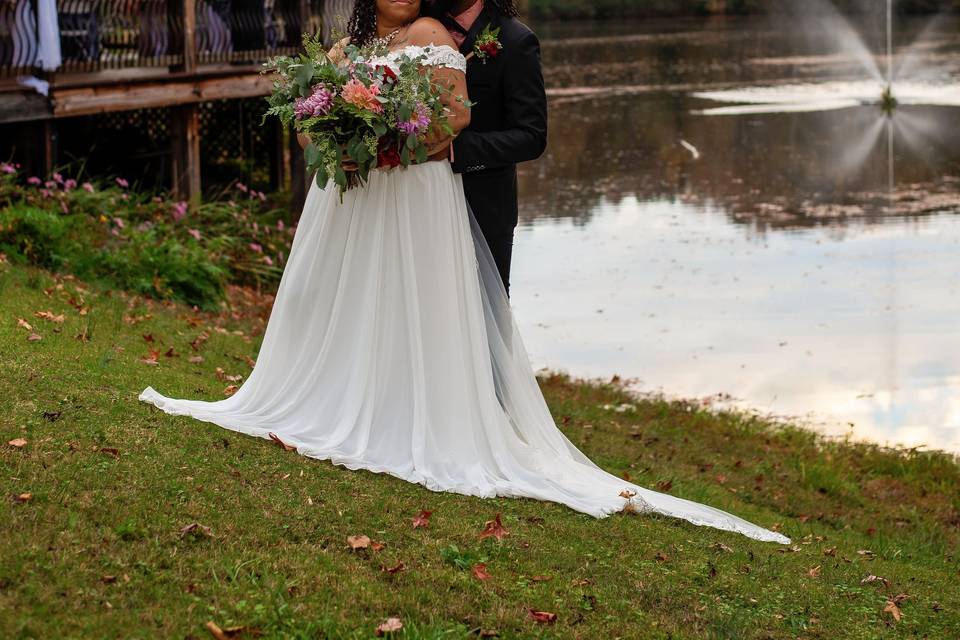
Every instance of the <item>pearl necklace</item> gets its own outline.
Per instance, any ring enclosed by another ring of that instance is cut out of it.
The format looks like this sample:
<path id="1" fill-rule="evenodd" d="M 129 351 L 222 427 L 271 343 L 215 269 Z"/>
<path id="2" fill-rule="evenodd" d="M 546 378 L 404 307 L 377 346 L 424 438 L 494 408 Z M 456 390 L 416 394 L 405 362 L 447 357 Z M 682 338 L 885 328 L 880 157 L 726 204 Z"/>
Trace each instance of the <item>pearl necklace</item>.
<path id="1" fill-rule="evenodd" d="M 400 31 L 402 27 L 398 27 L 385 36 L 372 38 L 371 44 L 374 50 L 378 52 L 387 50 Z"/>

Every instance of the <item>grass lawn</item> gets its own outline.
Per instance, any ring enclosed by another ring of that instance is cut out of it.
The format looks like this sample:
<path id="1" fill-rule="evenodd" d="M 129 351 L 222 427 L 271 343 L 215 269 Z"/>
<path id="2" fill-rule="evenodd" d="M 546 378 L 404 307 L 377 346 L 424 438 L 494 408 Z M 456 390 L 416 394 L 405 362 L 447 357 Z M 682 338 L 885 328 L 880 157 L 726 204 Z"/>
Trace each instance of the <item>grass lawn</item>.
<path id="1" fill-rule="evenodd" d="M 801 429 L 771 425 L 752 415 L 711 412 L 695 404 L 632 398 L 614 384 L 588 384 L 553 375 L 542 380 L 543 391 L 564 432 L 600 465 L 637 483 L 716 506 L 793 537 L 789 548 L 659 517 L 621 514 L 600 521 L 558 505 L 517 499 L 486 500 L 439 493 L 386 476 L 343 469 L 213 425 L 170 416 L 136 400 L 148 383 L 167 395 L 215 399 L 251 369 L 270 300 L 235 289 L 232 309 L 213 315 L 90 286 L 45 272 L 0 263 L 0 424 L 3 506 L 0 510 L 0 638 L 214 637 L 206 624 L 213 621 L 227 637 L 309 638 L 370 638 L 390 616 L 402 620 L 402 638 L 960 638 L 960 465 L 948 455 L 827 441 Z M 500 541 L 477 536 L 498 512 L 509 534 Z M 422 510 L 433 511 L 427 527 L 413 528 L 412 519 Z M 346 538 L 365 534 L 373 543 L 353 551 Z M 554 613 L 553 622 L 540 621 L 529 610 Z M 484 563 L 489 579 L 475 577 L 475 564 Z"/>

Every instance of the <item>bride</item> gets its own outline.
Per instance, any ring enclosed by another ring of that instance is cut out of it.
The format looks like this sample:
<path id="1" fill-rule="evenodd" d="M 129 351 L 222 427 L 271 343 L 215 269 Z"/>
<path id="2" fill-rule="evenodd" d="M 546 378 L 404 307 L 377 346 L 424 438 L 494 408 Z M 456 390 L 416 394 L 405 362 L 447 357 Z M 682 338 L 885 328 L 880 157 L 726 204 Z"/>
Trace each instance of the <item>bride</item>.
<path id="1" fill-rule="evenodd" d="M 504 287 L 485 241 L 468 208 L 461 181 L 441 151 L 421 165 L 371 172 L 367 183 L 340 196 L 335 185 L 310 188 L 256 364 L 248 379 L 233 396 L 216 402 L 168 398 L 148 386 L 138 398 L 172 415 L 185 415 L 258 437 L 276 439 L 305 455 L 347 467 L 387 473 L 432 489 L 482 497 L 511 496 L 558 502 L 598 518 L 622 511 L 657 513 L 767 541 L 789 543 L 788 538 L 714 508 L 640 487 L 602 470 L 574 446 L 557 427 L 548 410 L 514 323 Z M 386 50 L 379 63 L 388 63 L 403 53 L 422 52 L 437 77 L 454 87 L 453 96 L 465 96 L 465 60 L 440 22 L 419 16 L 420 0 L 381 0 L 358 3 L 355 13 L 376 6 L 376 33 L 367 28 L 364 45 L 376 43 Z M 469 123 L 469 112 L 461 100 L 449 98 L 450 123 L 457 132 Z"/>

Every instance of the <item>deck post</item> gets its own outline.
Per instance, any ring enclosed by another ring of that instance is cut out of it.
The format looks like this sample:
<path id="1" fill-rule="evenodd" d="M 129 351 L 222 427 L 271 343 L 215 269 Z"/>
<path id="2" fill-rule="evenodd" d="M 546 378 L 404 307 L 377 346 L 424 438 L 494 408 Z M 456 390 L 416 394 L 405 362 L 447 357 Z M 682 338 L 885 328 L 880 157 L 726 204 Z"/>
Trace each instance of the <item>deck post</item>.
<path id="1" fill-rule="evenodd" d="M 200 204 L 201 194 L 200 151 L 200 125 L 198 104 L 187 104 L 172 108 L 173 157 L 172 170 L 174 183 L 173 188 L 178 197 L 187 201 L 192 208 Z"/>

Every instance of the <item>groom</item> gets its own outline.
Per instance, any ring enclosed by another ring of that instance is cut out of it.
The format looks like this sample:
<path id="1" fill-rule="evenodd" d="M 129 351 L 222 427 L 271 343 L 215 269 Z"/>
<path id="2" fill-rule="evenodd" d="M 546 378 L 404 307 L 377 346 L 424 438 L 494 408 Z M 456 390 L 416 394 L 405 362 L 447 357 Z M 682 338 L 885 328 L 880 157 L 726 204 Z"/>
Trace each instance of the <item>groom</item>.
<path id="1" fill-rule="evenodd" d="M 470 100 L 474 103 L 470 124 L 453 142 L 453 170 L 462 174 L 467 200 L 488 244 L 508 293 L 514 230 L 518 222 L 517 163 L 538 158 L 545 150 L 547 139 L 547 105 L 541 68 L 539 42 L 535 34 L 516 18 L 518 13 L 513 0 L 434 0 L 425 3 L 428 13 L 442 22 L 468 58 L 467 85 Z M 491 34 L 498 32 L 494 43 Z"/>

